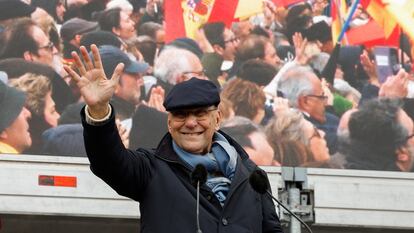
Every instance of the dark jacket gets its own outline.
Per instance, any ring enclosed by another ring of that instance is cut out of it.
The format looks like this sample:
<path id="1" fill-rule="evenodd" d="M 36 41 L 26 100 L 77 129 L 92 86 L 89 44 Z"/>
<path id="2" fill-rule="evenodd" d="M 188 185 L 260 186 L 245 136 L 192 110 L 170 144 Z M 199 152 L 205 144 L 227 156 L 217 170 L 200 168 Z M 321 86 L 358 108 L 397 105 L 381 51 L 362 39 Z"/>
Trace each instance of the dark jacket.
<path id="1" fill-rule="evenodd" d="M 93 126 L 86 123 L 84 111 L 82 113 L 85 145 L 93 173 L 102 179 L 119 194 L 140 202 L 141 226 L 140 233 L 165 233 L 169 232 L 192 233 L 196 232 L 196 190 L 190 182 L 190 170 L 179 158 L 172 148 L 172 139 L 170 133 L 166 134 L 155 151 L 140 149 L 133 151 L 125 149 L 117 132 L 113 113 L 110 121 L 100 126 Z M 249 174 L 258 167 L 249 159 L 247 155 L 239 145 L 223 133 L 223 134 L 236 149 L 239 154 L 235 176 L 225 203 L 222 208 L 212 191 L 205 185 L 201 186 L 200 209 L 200 224 L 202 231 L 206 233 L 219 232 L 233 233 L 264 232 L 282 232 L 279 221 L 272 200 L 266 195 L 261 195 L 255 192 L 248 183 Z"/>

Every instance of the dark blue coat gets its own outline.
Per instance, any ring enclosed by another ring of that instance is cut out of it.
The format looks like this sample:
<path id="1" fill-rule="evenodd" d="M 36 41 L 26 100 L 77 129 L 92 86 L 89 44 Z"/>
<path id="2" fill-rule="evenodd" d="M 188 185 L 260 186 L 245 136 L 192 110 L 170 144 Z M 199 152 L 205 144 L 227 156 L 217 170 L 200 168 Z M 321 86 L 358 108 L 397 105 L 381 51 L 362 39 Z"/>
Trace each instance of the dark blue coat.
<path id="1" fill-rule="evenodd" d="M 82 111 L 85 145 L 93 173 L 102 179 L 119 194 L 140 202 L 141 224 L 141 233 L 194 233 L 196 229 L 196 189 L 190 184 L 190 170 L 179 158 L 172 148 L 172 139 L 170 134 L 166 134 L 155 151 L 142 149 L 134 151 L 125 149 L 121 141 L 115 126 L 114 115 L 106 124 L 99 126 L 88 125 L 85 121 L 84 111 Z M 253 233 L 267 232 L 277 233 L 282 231 L 273 203 L 268 196 L 258 194 L 249 186 L 248 178 L 251 172 L 257 167 L 248 157 L 241 147 L 230 138 L 225 135 L 231 144 L 235 147 L 239 154 L 235 176 L 225 203 L 222 208 L 215 196 L 207 186 L 203 185 L 201 189 L 200 206 L 200 223 L 203 233 L 221 232 L 226 233 Z"/>

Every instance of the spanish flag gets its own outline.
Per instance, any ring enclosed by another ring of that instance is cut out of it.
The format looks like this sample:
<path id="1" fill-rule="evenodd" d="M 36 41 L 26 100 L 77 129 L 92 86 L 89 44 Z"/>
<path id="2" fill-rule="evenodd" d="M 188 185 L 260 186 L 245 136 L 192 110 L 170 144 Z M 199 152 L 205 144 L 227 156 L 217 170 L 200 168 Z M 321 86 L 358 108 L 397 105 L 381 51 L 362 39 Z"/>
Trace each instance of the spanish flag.
<path id="1" fill-rule="evenodd" d="M 334 43 L 336 43 L 342 29 L 343 28 L 346 15 L 348 8 L 346 1 L 347 0 L 332 0 L 331 4 L 331 8 L 332 28 L 331 26 L 332 32 L 332 38 L 334 41 Z"/>
<path id="2" fill-rule="evenodd" d="M 220 21 L 225 23 L 227 27 L 230 27 L 232 22 L 263 12 L 263 0 L 166 0 L 164 2 L 166 30 L 166 41 L 167 43 L 179 37 L 184 37 L 195 38 L 195 34 L 201 25 L 207 22 L 216 22 Z"/>

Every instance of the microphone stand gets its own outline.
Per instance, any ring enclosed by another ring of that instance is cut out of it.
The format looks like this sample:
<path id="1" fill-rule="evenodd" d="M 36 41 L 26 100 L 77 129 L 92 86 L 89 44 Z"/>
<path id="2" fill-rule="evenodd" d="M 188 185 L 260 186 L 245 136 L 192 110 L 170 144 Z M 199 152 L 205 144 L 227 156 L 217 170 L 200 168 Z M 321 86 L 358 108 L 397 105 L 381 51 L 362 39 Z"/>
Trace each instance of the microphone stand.
<path id="1" fill-rule="evenodd" d="M 199 219 L 199 207 L 200 203 L 199 199 L 200 195 L 200 181 L 197 181 L 197 204 L 196 208 L 197 224 L 197 229 L 196 233 L 202 233 L 200 226 Z"/>
<path id="2" fill-rule="evenodd" d="M 303 224 L 301 225 L 304 225 L 307 230 L 311 233 L 313 233 L 309 226 L 299 217 L 291 211 L 290 212 L 289 208 L 284 205 L 271 194 L 269 190 L 266 190 L 266 193 L 275 201 L 281 206 L 290 214 L 295 218 L 301 223 Z"/>

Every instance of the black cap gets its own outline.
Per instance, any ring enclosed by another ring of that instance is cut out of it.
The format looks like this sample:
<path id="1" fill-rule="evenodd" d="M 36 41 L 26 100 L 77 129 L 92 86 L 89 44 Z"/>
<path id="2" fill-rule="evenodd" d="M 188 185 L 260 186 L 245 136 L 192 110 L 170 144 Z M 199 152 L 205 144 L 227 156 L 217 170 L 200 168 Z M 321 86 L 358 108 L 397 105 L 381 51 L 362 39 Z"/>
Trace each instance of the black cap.
<path id="1" fill-rule="evenodd" d="M 13 87 L 7 85 L 0 81 L 0 106 L 2 107 L 2 111 L 0 111 L 0 133 L 11 125 L 19 115 L 23 108 L 25 103 L 26 97 L 25 93 Z"/>
<path id="2" fill-rule="evenodd" d="M 168 94 L 163 104 L 167 111 L 172 111 L 180 109 L 184 109 L 200 107 L 209 106 L 215 105 L 216 106 L 220 103 L 220 99 L 219 90 L 216 85 L 212 82 L 207 80 L 203 80 L 195 78 L 189 80 L 175 85 L 172 89 Z"/>
<path id="3" fill-rule="evenodd" d="M 0 0 L 0 20 L 4 20 L 16 18 L 21 17 L 28 17 L 35 11 L 36 7 L 34 7 L 23 2 L 19 0 Z"/>

